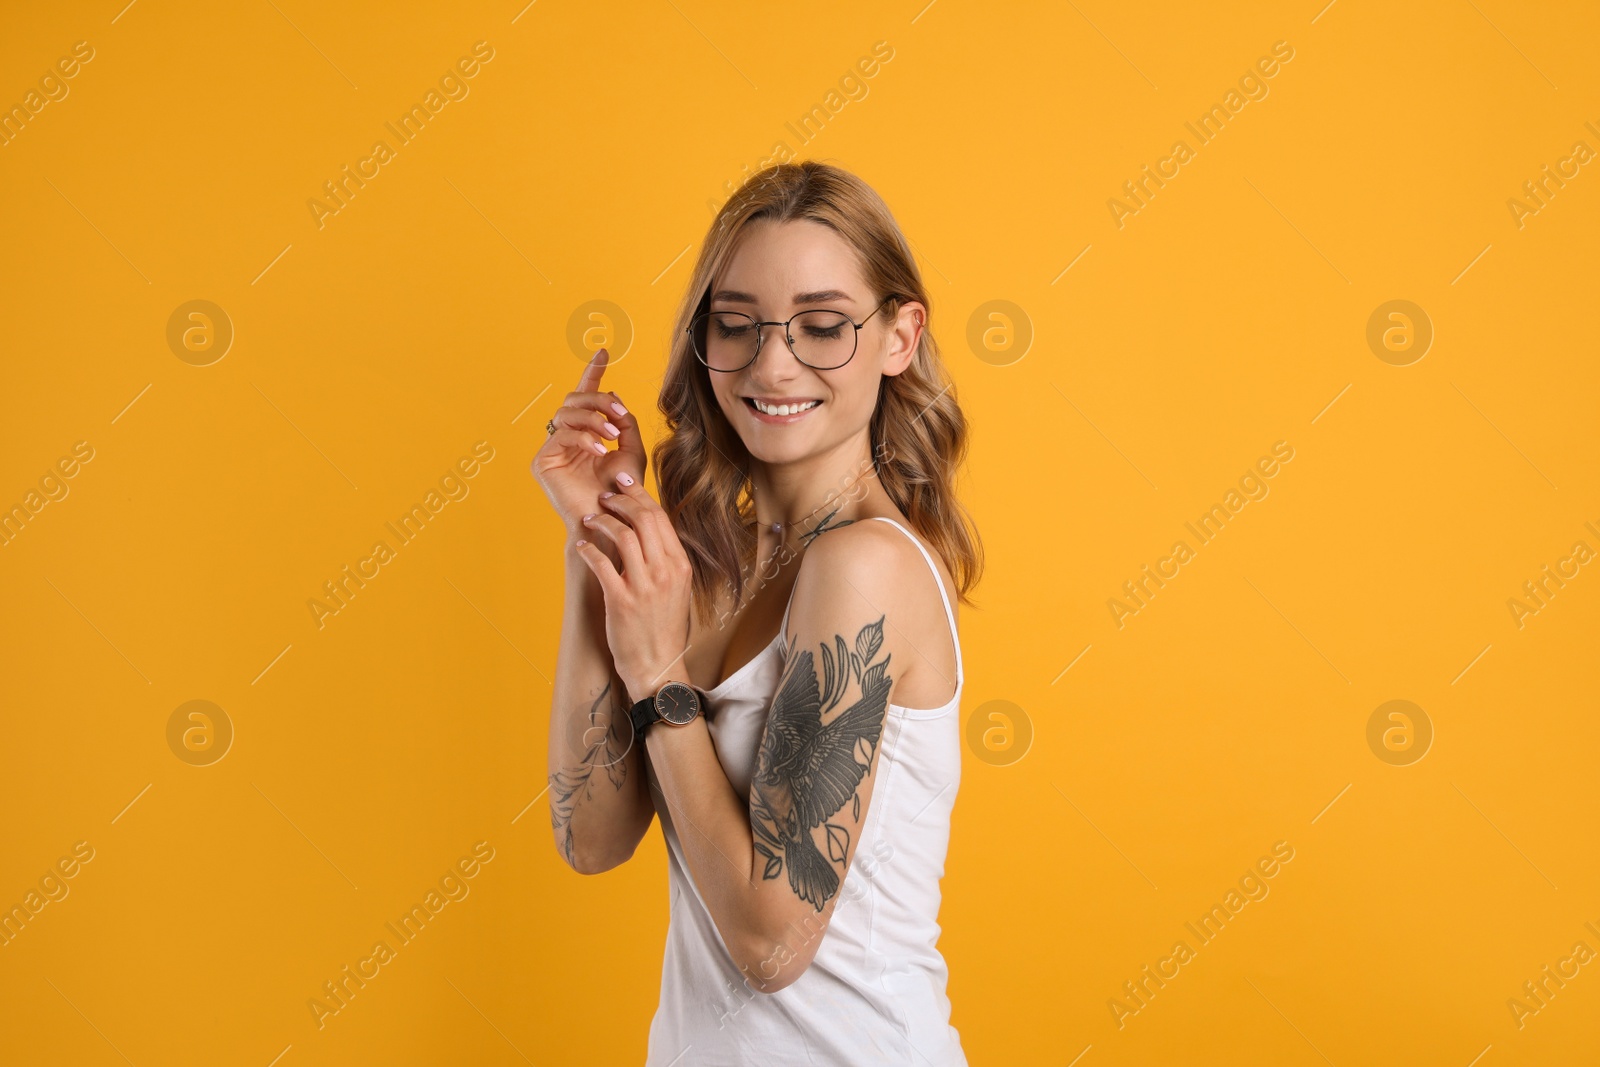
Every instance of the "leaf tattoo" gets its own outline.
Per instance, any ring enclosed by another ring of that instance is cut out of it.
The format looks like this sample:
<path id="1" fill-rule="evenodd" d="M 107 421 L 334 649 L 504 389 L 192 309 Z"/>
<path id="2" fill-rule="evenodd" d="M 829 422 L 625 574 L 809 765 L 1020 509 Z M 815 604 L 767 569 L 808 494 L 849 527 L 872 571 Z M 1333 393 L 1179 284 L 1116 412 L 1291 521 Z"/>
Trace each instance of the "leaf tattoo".
<path id="1" fill-rule="evenodd" d="M 854 665 L 850 658 L 850 649 L 845 648 L 845 638 L 835 633 L 834 642 L 838 649 L 838 671 L 844 676 L 838 680 L 838 689 L 830 689 L 830 693 L 835 693 L 834 699 L 824 708 L 824 712 L 830 712 L 838 702 L 838 697 L 845 696 L 845 689 L 850 683 L 851 668 Z"/>
<path id="2" fill-rule="evenodd" d="M 819 536 L 828 530 L 841 528 L 853 524 L 854 520 L 845 520 L 835 523 L 831 521 L 843 510 L 841 506 L 836 508 L 816 524 L 814 528 L 802 534 L 800 539 L 802 546 L 807 546 Z"/>
<path id="3" fill-rule="evenodd" d="M 849 834 L 845 828 L 829 823 L 826 826 L 830 860 L 842 864 L 846 862 L 849 839 Z"/>
<path id="4" fill-rule="evenodd" d="M 570 866 L 575 863 L 571 822 L 581 791 L 584 798 L 592 796 L 591 779 L 596 766 L 604 766 L 608 777 L 616 790 L 620 791 L 626 779 L 627 766 L 623 759 L 628 750 L 619 744 L 613 729 L 622 716 L 605 712 L 612 683 L 609 677 L 604 687 L 591 705 L 588 716 L 590 727 L 585 732 L 586 737 L 598 729 L 599 735 L 586 751 L 580 766 L 557 772 L 549 776 L 550 806 L 552 828 L 561 838 L 560 847 Z"/>
<path id="5" fill-rule="evenodd" d="M 837 892 L 848 861 L 849 830 L 830 821 L 849 804 L 854 821 L 860 822 L 859 785 L 867 773 L 880 736 L 892 682 L 887 670 L 890 657 L 872 662 L 883 646 L 883 617 L 860 630 L 852 653 L 842 635 L 836 635 L 834 648 L 820 644 L 823 678 L 820 690 L 812 651 L 798 650 L 790 659 L 766 725 L 750 792 L 754 846 L 766 861 L 762 879 L 774 879 L 786 869 L 791 889 L 820 912 Z M 838 705 L 852 687 L 859 692 L 856 700 L 824 724 L 823 714 Z M 812 835 L 823 826 L 828 853 L 824 857 Z"/>
<path id="6" fill-rule="evenodd" d="M 875 629 L 868 627 L 861 630 L 858 634 L 856 642 L 856 650 L 859 660 L 864 663 L 872 661 L 882 643 L 882 633 L 881 626 Z"/>

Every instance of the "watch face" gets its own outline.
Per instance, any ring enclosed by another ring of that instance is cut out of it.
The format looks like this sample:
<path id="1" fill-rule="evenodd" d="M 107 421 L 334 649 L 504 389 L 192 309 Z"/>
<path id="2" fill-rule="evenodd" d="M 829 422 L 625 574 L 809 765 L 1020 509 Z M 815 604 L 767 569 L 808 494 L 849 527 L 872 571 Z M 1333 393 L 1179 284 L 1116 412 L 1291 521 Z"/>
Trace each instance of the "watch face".
<path id="1" fill-rule="evenodd" d="M 656 710 L 662 721 L 675 725 L 683 725 L 693 720 L 701 711 L 698 695 L 690 686 L 675 682 L 664 685 L 655 697 Z"/>

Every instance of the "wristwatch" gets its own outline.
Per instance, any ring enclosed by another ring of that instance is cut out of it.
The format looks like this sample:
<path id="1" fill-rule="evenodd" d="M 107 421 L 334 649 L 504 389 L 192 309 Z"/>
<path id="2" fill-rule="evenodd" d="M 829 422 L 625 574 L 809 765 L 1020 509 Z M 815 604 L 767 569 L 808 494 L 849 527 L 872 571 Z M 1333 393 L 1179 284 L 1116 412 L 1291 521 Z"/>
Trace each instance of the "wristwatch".
<path id="1" fill-rule="evenodd" d="M 663 684 L 655 693 L 636 702 L 630 710 L 630 717 L 636 736 L 642 736 L 647 727 L 658 721 L 677 726 L 685 725 L 701 714 L 704 708 L 704 696 L 692 686 L 676 681 L 670 681 Z"/>

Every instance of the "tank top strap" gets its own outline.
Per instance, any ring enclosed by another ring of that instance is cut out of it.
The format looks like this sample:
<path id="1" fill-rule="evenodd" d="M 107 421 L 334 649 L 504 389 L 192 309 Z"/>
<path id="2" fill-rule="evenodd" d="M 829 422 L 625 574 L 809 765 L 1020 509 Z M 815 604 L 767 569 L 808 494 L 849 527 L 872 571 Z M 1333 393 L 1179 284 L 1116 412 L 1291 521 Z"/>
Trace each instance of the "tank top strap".
<path id="1" fill-rule="evenodd" d="M 930 554 L 918 538 L 897 521 L 887 516 L 873 516 L 872 518 L 887 522 L 894 526 L 907 536 L 918 549 L 927 563 L 932 573 L 943 604 L 955 652 L 955 662 L 958 688 L 963 684 L 963 669 L 960 643 L 955 619 L 944 584 Z"/>

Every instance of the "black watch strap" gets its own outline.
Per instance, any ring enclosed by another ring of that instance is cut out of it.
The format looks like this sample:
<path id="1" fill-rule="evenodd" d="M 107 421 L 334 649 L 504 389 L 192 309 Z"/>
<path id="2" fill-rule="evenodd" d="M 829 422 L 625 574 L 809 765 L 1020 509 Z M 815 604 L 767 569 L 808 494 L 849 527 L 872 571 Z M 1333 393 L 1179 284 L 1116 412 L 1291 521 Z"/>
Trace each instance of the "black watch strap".
<path id="1" fill-rule="evenodd" d="M 684 682 L 672 681 L 666 683 L 650 695 L 632 705 L 629 713 L 636 737 L 641 737 L 651 724 L 665 720 L 675 725 L 684 725 L 703 713 L 706 705 L 705 694 Z M 664 700 L 667 711 L 663 714 L 661 706 Z"/>
<path id="2" fill-rule="evenodd" d="M 630 710 L 630 717 L 635 737 L 642 737 L 647 727 L 659 719 L 655 704 L 654 693 L 634 703 Z"/>

